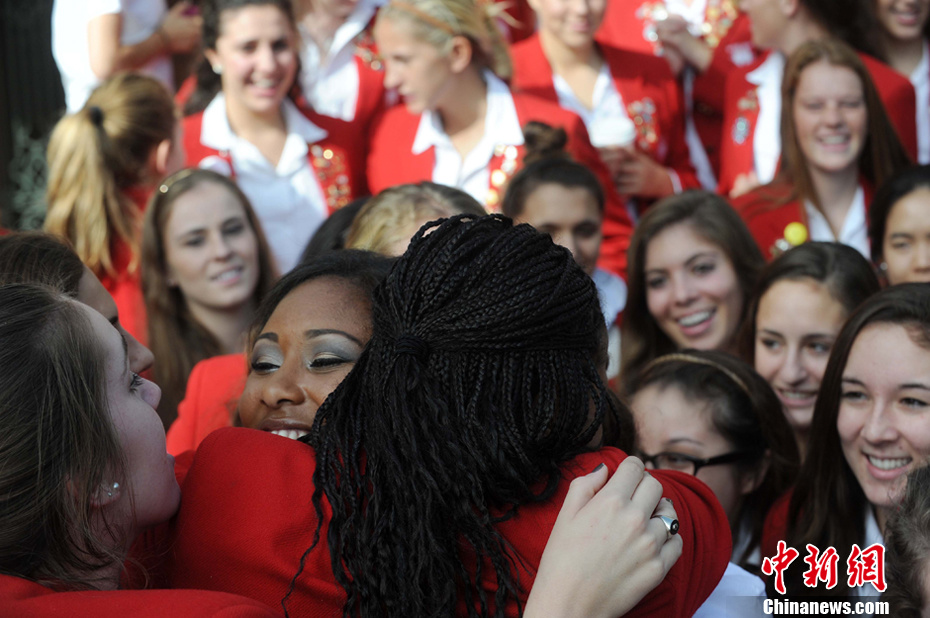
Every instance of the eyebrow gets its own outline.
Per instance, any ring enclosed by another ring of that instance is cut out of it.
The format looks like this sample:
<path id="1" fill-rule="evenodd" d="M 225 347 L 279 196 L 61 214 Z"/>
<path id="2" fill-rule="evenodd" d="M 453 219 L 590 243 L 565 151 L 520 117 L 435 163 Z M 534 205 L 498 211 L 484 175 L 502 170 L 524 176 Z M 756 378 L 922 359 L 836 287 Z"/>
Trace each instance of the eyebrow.
<path id="1" fill-rule="evenodd" d="M 304 338 L 309 339 L 330 334 L 336 334 L 344 337 L 358 344 L 359 346 L 364 347 L 364 343 L 354 336 L 344 331 L 336 329 L 312 329 L 304 332 Z M 256 341 L 266 339 L 278 343 L 278 337 L 277 333 L 271 332 L 263 333 L 256 338 Z"/>
<path id="2" fill-rule="evenodd" d="M 918 382 L 906 382 L 897 386 L 898 390 L 913 389 L 925 390 L 930 391 L 930 385 Z M 859 379 L 852 377 L 843 377 L 841 382 L 865 387 L 865 384 Z"/>

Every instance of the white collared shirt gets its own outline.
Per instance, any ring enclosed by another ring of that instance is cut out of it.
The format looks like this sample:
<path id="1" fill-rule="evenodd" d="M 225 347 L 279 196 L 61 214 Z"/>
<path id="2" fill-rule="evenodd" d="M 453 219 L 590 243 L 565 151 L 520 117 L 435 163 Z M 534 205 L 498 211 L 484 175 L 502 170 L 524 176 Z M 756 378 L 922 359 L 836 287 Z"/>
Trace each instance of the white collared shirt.
<path id="1" fill-rule="evenodd" d="M 608 331 L 608 363 L 607 376 L 609 380 L 618 376 L 620 368 L 621 337 L 620 330 L 616 322 L 627 301 L 627 286 L 623 279 L 614 274 L 596 267 L 591 277 L 597 289 L 601 309 Z"/>
<path id="2" fill-rule="evenodd" d="M 870 504 L 866 510 L 865 533 L 864 543 L 860 547 L 861 551 L 874 544 L 883 544 L 884 540 L 872 507 Z M 872 583 L 867 582 L 855 589 L 855 593 L 857 597 L 875 597 L 880 594 Z M 862 614 L 870 616 L 872 614 Z"/>
<path id="3" fill-rule="evenodd" d="M 288 134 L 278 165 L 274 167 L 253 144 L 237 136 L 230 127 L 226 113 L 226 103 L 224 93 L 219 93 L 204 110 L 200 140 L 203 145 L 229 154 L 232 166 L 222 157 L 210 156 L 200 162 L 198 166 L 232 176 L 250 201 L 260 222 L 279 270 L 283 274 L 295 266 L 307 242 L 329 213 L 322 189 L 308 158 L 309 145 L 326 137 L 327 133 L 304 117 L 288 98 L 283 101 L 282 110 Z"/>
<path id="4" fill-rule="evenodd" d="M 833 232 L 825 216 L 806 199 L 804 205 L 808 220 L 809 236 L 811 241 L 838 242 L 848 245 L 859 251 L 865 258 L 870 259 L 869 239 L 868 239 L 864 193 L 861 185 L 856 192 L 845 218 L 839 238 L 835 237 Z"/>
<path id="5" fill-rule="evenodd" d="M 781 97 L 781 85 L 784 71 L 785 59 L 781 53 L 773 51 L 760 66 L 747 74 L 747 80 L 757 86 L 757 94 L 759 109 L 758 117 L 753 137 L 754 170 L 761 185 L 773 181 L 781 153 L 780 135 Z"/>
<path id="6" fill-rule="evenodd" d="M 302 41 L 300 54 L 301 60 L 300 84 L 303 92 L 315 111 L 323 115 L 350 121 L 355 118 L 359 91 L 360 78 L 355 61 L 355 37 L 365 29 L 377 10 L 387 0 L 360 0 L 346 21 L 337 29 L 330 46 L 324 55 L 310 36 L 300 27 Z"/>
<path id="7" fill-rule="evenodd" d="M 918 163 L 923 164 L 930 163 L 930 42 L 925 41 L 921 61 L 910 76 L 910 81 L 915 89 L 917 104 L 916 120 L 918 141 Z"/>
<path id="8" fill-rule="evenodd" d="M 759 578 L 730 561 L 720 581 L 710 595 L 694 614 L 694 618 L 751 618 L 764 616 L 765 583 Z"/>
<path id="9" fill-rule="evenodd" d="M 488 167 L 497 146 L 518 146 L 524 144 L 524 137 L 511 92 L 505 83 L 489 71 L 484 71 L 483 76 L 487 86 L 487 99 L 484 133 L 477 145 L 462 159 L 444 130 L 438 113 L 428 110 L 422 114 L 412 148 L 412 154 L 421 154 L 431 147 L 435 148 L 435 159 L 432 176 L 434 182 L 458 188 L 469 194 L 482 204 L 486 204 L 490 185 L 490 171 Z"/>

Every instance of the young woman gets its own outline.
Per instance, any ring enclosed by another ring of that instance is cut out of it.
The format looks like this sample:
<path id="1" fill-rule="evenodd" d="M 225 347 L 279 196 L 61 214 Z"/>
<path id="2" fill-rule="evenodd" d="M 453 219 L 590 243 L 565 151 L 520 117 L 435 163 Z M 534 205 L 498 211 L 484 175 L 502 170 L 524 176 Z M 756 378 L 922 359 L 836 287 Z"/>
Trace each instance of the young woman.
<path id="1" fill-rule="evenodd" d="M 930 30 L 930 2 L 926 0 L 918 0 L 902 3 L 898 0 L 873 0 L 878 23 L 880 27 L 879 32 L 888 64 L 902 75 L 908 77 L 915 90 L 917 103 L 916 121 L 918 144 L 918 154 L 917 161 L 922 164 L 930 163 L 930 42 L 928 42 L 928 30 Z"/>
<path id="2" fill-rule="evenodd" d="M 297 24 L 301 37 L 300 53 L 301 69 L 298 78 L 302 93 L 313 110 L 323 115 L 349 122 L 360 132 L 364 133 L 372 119 L 384 106 L 385 93 L 381 61 L 374 46 L 372 32 L 376 12 L 386 0 L 295 0 L 294 5 Z"/>
<path id="3" fill-rule="evenodd" d="M 838 243 L 811 242 L 791 249 L 763 269 L 753 291 L 740 339 L 740 353 L 771 386 L 780 400 L 802 456 L 806 453 L 812 416 L 828 359 L 837 335 L 851 313 L 864 301 L 879 290 L 879 283 L 868 261 L 852 248 Z"/>
<path id="4" fill-rule="evenodd" d="M 632 226 L 624 205 L 615 191 L 608 172 L 590 142 L 582 120 L 554 104 L 523 94 L 512 94 L 505 81 L 510 77 L 511 67 L 506 47 L 492 17 L 494 3 L 471 0 L 411 0 L 389 3 L 379 11 L 374 34 L 385 65 L 385 86 L 397 89 L 405 104 L 388 110 L 377 123 L 372 134 L 367 169 L 369 187 L 373 193 L 397 184 L 428 180 L 463 189 L 491 211 L 498 210 L 506 183 L 517 169 L 524 147 L 523 126 L 533 119 L 564 128 L 569 137 L 567 148 L 578 161 L 591 167 L 607 189 L 602 266 L 621 275 L 625 267 L 625 251 Z"/>
<path id="5" fill-rule="evenodd" d="M 852 49 L 839 41 L 829 39 L 806 42 L 789 57 L 782 86 L 782 132 L 784 148 L 781 171 L 772 183 L 752 191 L 734 201 L 734 205 L 746 222 L 767 260 L 806 240 L 837 241 L 852 246 L 865 256 L 869 255 L 867 229 L 867 211 L 873 189 L 909 164 L 907 156 L 894 134 L 866 67 Z"/>
<path id="6" fill-rule="evenodd" d="M 187 104 L 184 126 L 188 165 L 208 168 L 233 178 L 252 203 L 272 250 L 278 271 L 285 272 L 294 267 L 304 246 L 329 213 L 351 202 L 360 184 L 349 153 L 333 130 L 325 130 L 317 125 L 318 116 L 305 117 L 287 95 L 291 91 L 298 68 L 297 34 L 289 0 L 216 0 L 203 6 L 205 59 L 197 74 L 197 87 Z"/>
<path id="7" fill-rule="evenodd" d="M 344 250 L 318 257 L 297 267 L 281 279 L 263 299 L 256 312 L 250 331 L 247 359 L 241 354 L 220 356 L 198 363 L 191 374 L 185 397 L 178 408 L 178 418 L 168 431 L 168 451 L 176 454 L 195 448 L 213 430 L 232 425 L 237 418 L 244 427 L 262 429 L 295 438 L 305 435 L 311 427 L 318 407 L 352 367 L 369 339 L 371 325 L 371 297 L 375 287 L 384 279 L 393 263 L 390 259 L 364 251 Z M 265 387 L 280 390 L 264 392 Z"/>
<path id="8" fill-rule="evenodd" d="M 161 362 L 155 367 L 154 379 L 161 386 L 163 395 L 158 411 L 167 429 L 177 416 L 177 406 L 183 397 L 187 379 L 194 365 L 205 358 L 244 350 L 247 330 L 259 301 L 270 288 L 275 278 L 272 259 L 257 219 L 247 199 L 235 183 L 223 175 L 206 170 L 188 169 L 169 177 L 155 194 L 145 216 L 142 247 L 142 277 L 151 347 Z"/>
<path id="9" fill-rule="evenodd" d="M 930 457 L 930 415 L 926 415 L 930 363 L 930 289 L 924 284 L 904 284 L 887 289 L 870 298 L 850 317 L 837 338 L 826 369 L 811 428 L 810 448 L 792 494 L 779 502 L 767 518 L 763 544 L 763 556 L 774 556 L 777 540 L 784 540 L 789 547 L 804 548 L 808 543 L 822 550 L 834 547 L 842 564 L 854 553 L 853 543 L 863 552 L 882 540 L 887 522 L 904 493 L 906 477 Z M 875 596 L 877 588 L 868 582 L 852 588 L 842 576 L 835 587 L 829 589 L 823 581 L 815 587 L 805 586 L 801 576 L 807 565 L 798 559 L 786 572 L 784 581 L 788 594 L 840 597 Z"/>
<path id="10" fill-rule="evenodd" d="M 743 321 L 752 287 L 764 261 L 746 226 L 723 198 L 704 191 L 690 191 L 663 200 L 653 206 L 638 225 L 630 249 L 629 293 L 622 329 L 621 381 L 624 387 L 647 363 L 660 356 L 684 348 L 735 351 L 737 333 Z"/>
<path id="11" fill-rule="evenodd" d="M 888 284 L 893 285 L 906 282 L 930 282 L 930 220 L 928 208 L 930 204 L 930 165 L 906 169 L 890 179 L 879 188 L 869 212 L 869 232 L 872 261 L 876 264 Z"/>
<path id="12" fill-rule="evenodd" d="M 617 147 L 600 149 L 601 156 L 610 171 L 618 193 L 638 200 L 639 206 L 646 206 L 656 199 L 699 186 L 685 139 L 685 114 L 682 97 L 675 79 L 664 60 L 654 57 L 596 43 L 594 36 L 603 19 L 606 6 L 605 2 L 586 2 L 570 4 L 548 0 L 532 0 L 538 23 L 537 34 L 512 47 L 514 74 L 511 82 L 514 89 L 545 99 L 579 115 L 583 120 L 589 133 L 601 142 L 611 138 L 603 134 L 611 124 L 625 123 L 635 130 L 635 141 L 620 145 L 621 136 L 615 135 Z"/>
<path id="13" fill-rule="evenodd" d="M 427 181 L 414 184 L 399 185 L 386 189 L 368 201 L 352 222 L 346 241 L 346 248 L 370 251 L 390 256 L 399 256 L 404 253 L 412 237 L 427 222 L 460 214 L 470 214 L 481 216 L 487 213 L 475 199 L 461 190 Z"/>
<path id="14" fill-rule="evenodd" d="M 694 475 L 709 486 L 727 513 L 733 537 L 732 562 L 757 573 L 762 561 L 759 550 L 764 519 L 775 500 L 794 483 L 800 462 L 797 449 L 775 393 L 749 365 L 725 353 L 691 350 L 662 356 L 649 363 L 633 381 L 631 403 L 636 423 L 637 443 L 642 458 L 650 468 L 675 470 Z"/>
<path id="15" fill-rule="evenodd" d="M 119 310 L 113 299 L 94 274 L 83 264 L 78 256 L 61 240 L 46 233 L 34 232 L 18 232 L 0 236 L 0 285 L 11 283 L 27 283 L 45 285 L 96 310 L 115 327 L 127 344 L 130 370 L 141 375 L 150 370 L 154 361 L 153 353 L 124 328 L 120 320 Z"/>
<path id="16" fill-rule="evenodd" d="M 608 331 L 609 379 L 615 378 L 619 372 L 620 335 L 619 328 L 620 315 L 626 303 L 627 290 L 625 282 L 619 277 L 596 266 L 603 236 L 601 228 L 605 208 L 604 192 L 596 176 L 586 167 L 572 160 L 564 149 L 566 138 L 564 131 L 552 129 L 540 123 L 529 123 L 524 131 L 527 142 L 527 154 L 524 158 L 524 166 L 509 183 L 502 205 L 502 213 L 518 223 L 528 223 L 540 232 L 549 234 L 555 243 L 570 250 L 576 262 L 595 283 Z"/>
<path id="17" fill-rule="evenodd" d="M 740 5 L 750 18 L 753 44 L 768 51 L 759 64 L 734 72 L 726 82 L 719 192 L 734 197 L 772 181 L 786 162 L 779 163 L 782 152 L 790 147 L 783 128 L 778 132 L 782 109 L 790 107 L 782 85 L 786 61 L 804 43 L 834 37 L 852 47 L 876 87 L 874 101 L 867 101 L 869 115 L 874 115 L 880 101 L 891 121 L 894 131 L 882 129 L 881 138 L 897 135 L 910 159 L 917 160 L 916 106 L 914 88 L 906 78 L 876 58 L 883 57 L 870 2 L 847 2 L 843 0 L 802 0 L 786 3 L 775 0 L 747 0 Z"/>
<path id="18" fill-rule="evenodd" d="M 75 615 L 115 616 L 154 615 L 271 617 L 277 614 L 257 601 L 229 594 L 194 590 L 120 590 L 122 567 L 129 544 L 146 528 L 164 521 L 176 510 L 180 496 L 172 457 L 164 452 L 164 437 L 154 410 L 159 394 L 158 387 L 129 370 L 125 344 L 119 334 L 97 311 L 44 287 L 14 284 L 0 287 L 0 321 L 5 348 L 0 358 L 4 379 L 0 384 L 1 424 L 9 439 L 0 450 L 4 471 L 0 483 L 8 502 L 0 514 L 5 532 L 0 570 L 0 599 L 7 611 L 16 616 Z M 667 502 L 656 505 L 661 489 L 656 480 L 643 475 L 642 462 L 629 457 L 609 482 L 604 467 L 573 482 L 538 575 L 542 591 L 528 602 L 526 616 L 566 616 L 580 606 L 602 617 L 621 615 L 659 582 L 682 549 L 677 536 L 662 544 L 665 526 L 655 525 L 647 533 L 635 525 L 656 511 L 673 519 L 677 514 Z M 633 525 L 614 527 L 591 544 L 590 524 L 610 515 Z M 587 591 L 579 595 L 572 579 L 586 583 Z M 623 559 L 635 558 L 633 568 L 623 566 Z M 22 389 L 25 382 L 37 388 Z"/>
<path id="19" fill-rule="evenodd" d="M 563 250 L 528 226 L 513 227 L 501 217 L 459 217 L 420 231 L 374 296 L 371 339 L 350 373 L 318 411 L 309 435 L 299 441 L 233 428 L 216 431 L 203 442 L 183 486 L 201 495 L 184 503 L 173 531 L 172 581 L 174 586 L 239 586 L 245 580 L 256 596 L 276 599 L 290 588 L 284 607 L 295 614 L 310 611 L 370 613 L 376 606 L 401 615 L 443 614 L 516 615 L 543 541 L 568 478 L 603 461 L 611 468 L 625 456 L 609 448 L 585 454 L 606 410 L 604 328 L 593 284 Z M 677 509 L 685 551 L 667 579 L 638 605 L 633 615 L 683 615 L 692 613 L 718 581 L 730 553 L 723 514 L 705 486 L 684 477 L 655 473 Z M 257 367 L 277 379 L 272 348 Z M 228 530 L 247 530 L 252 543 L 231 540 Z M 666 526 L 661 520 L 650 520 L 657 530 Z"/>
<path id="20" fill-rule="evenodd" d="M 170 11 L 165 0 L 110 0 L 91 4 L 77 0 L 57 0 L 52 6 L 52 49 L 62 80 L 68 111 L 75 114 L 83 107 L 92 91 L 100 82 L 122 71 L 140 71 L 157 79 L 171 92 L 175 88 L 171 54 L 188 52 L 196 48 L 200 40 L 200 17 L 192 13 L 192 5 L 186 1 L 174 3 Z"/>
<path id="21" fill-rule="evenodd" d="M 160 423 L 154 409 L 159 400 L 159 387 L 130 371 L 125 340 L 99 313 L 46 287 L 12 284 L 0 287 L 0 337 L 4 342 L 0 362 L 3 369 L 0 384 L 0 423 L 6 437 L 0 450 L 0 489 L 5 497 L 0 516 L 4 533 L 0 546 L 0 597 L 7 612 L 19 616 L 60 614 L 105 616 L 177 614 L 191 616 L 217 615 L 274 616 L 273 611 L 257 602 L 228 594 L 198 591 L 119 591 L 123 563 L 131 543 L 145 528 L 166 522 L 176 511 L 180 497 L 173 458 L 166 454 Z"/>
<path id="22" fill-rule="evenodd" d="M 184 154 L 172 99 L 163 86 L 152 78 L 126 72 L 110 79 L 96 88 L 81 111 L 64 117 L 56 126 L 51 136 L 48 149 L 49 177 L 47 192 L 48 210 L 45 222 L 45 230 L 67 240 L 81 259 L 101 281 L 115 300 L 126 329 L 139 340 L 146 340 L 146 323 L 139 278 L 139 242 L 142 214 L 151 192 L 163 178 L 182 167 Z"/>

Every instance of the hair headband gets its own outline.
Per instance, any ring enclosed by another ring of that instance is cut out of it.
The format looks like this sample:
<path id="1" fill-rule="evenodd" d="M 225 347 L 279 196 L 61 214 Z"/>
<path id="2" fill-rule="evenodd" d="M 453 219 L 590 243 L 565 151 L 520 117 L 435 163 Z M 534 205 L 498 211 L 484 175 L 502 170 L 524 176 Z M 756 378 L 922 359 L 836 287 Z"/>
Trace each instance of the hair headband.
<path id="1" fill-rule="evenodd" d="M 452 36 L 459 34 L 452 26 L 431 15 L 411 4 L 402 0 L 392 0 L 387 6 L 407 13 L 426 23 L 443 31 Z"/>
<path id="2" fill-rule="evenodd" d="M 715 369 L 726 375 L 733 382 L 751 399 L 750 391 L 744 381 L 737 376 L 734 372 L 715 361 L 682 353 L 671 353 L 655 359 L 646 365 L 640 375 L 644 375 L 649 371 L 659 365 L 675 361 L 707 366 Z"/>

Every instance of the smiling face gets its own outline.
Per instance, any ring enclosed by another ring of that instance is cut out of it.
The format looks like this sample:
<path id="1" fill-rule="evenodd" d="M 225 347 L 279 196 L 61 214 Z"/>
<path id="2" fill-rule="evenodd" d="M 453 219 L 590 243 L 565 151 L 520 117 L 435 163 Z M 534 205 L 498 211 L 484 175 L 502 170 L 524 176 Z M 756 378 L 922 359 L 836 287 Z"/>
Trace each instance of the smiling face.
<path id="1" fill-rule="evenodd" d="M 859 157 L 864 147 L 867 134 L 867 112 L 862 83 L 856 73 L 848 67 L 832 65 L 823 60 L 812 63 L 803 69 L 798 82 L 793 103 L 793 111 L 798 143 L 810 169 L 826 174 L 857 171 Z"/>
<path id="2" fill-rule="evenodd" d="M 538 20 L 538 25 L 541 33 L 558 41 L 570 48 L 586 48 L 593 42 L 595 33 L 603 20 L 607 4 L 606 0 L 530 0 L 530 4 L 536 13 Z"/>
<path id="3" fill-rule="evenodd" d="M 814 407 L 833 344 L 847 317 L 843 304 L 833 298 L 825 284 L 806 278 L 797 280 L 781 280 L 772 285 L 760 299 L 757 313 L 754 361 L 756 370 L 772 387 L 780 399 L 789 422 L 796 433 L 805 433 L 809 430 Z"/>
<path id="4" fill-rule="evenodd" d="M 217 39 L 215 49 L 208 49 L 204 52 L 214 69 L 221 68 L 222 89 L 227 98 L 227 106 L 260 116 L 279 113 L 280 105 L 294 81 L 297 69 L 296 35 L 289 20 L 277 7 L 270 5 L 253 5 L 225 11 L 220 18 L 220 33 Z"/>
<path id="5" fill-rule="evenodd" d="M 348 374 L 361 354 L 371 335 L 371 315 L 370 300 L 354 284 L 335 277 L 321 277 L 302 284 L 290 292 L 277 307 L 257 338 L 250 355 L 250 371 L 239 406 L 239 413 L 243 426 L 268 431 L 294 439 L 305 435 L 312 425 L 319 407 Z"/>
<path id="6" fill-rule="evenodd" d="M 412 35 L 410 27 L 402 20 L 390 18 L 379 18 L 374 29 L 374 37 L 384 64 L 384 84 L 387 89 L 396 89 L 410 114 L 419 114 L 429 110 L 435 110 L 443 105 L 445 97 L 449 94 L 455 74 L 448 56 L 432 44 L 418 39 Z"/>
<path id="7" fill-rule="evenodd" d="M 602 239 L 601 224 L 602 218 L 596 199 L 587 189 L 580 187 L 568 187 L 553 183 L 541 185 L 526 198 L 523 211 L 517 218 L 517 223 L 528 223 L 542 233 L 549 234 L 554 243 L 569 249 L 576 261 L 589 276 L 594 273 Z"/>
<path id="8" fill-rule="evenodd" d="M 652 384 L 636 392 L 631 403 L 636 426 L 637 443 L 641 451 L 649 456 L 665 452 L 679 453 L 701 459 L 714 457 L 734 452 L 734 446 L 714 428 L 708 402 L 697 401 L 686 395 L 678 386 L 663 386 Z M 696 476 L 712 490 L 733 523 L 736 518 L 743 493 L 743 484 L 735 464 L 719 464 L 700 468 Z M 745 488 L 751 490 L 752 484 Z"/>
<path id="9" fill-rule="evenodd" d="M 647 307 L 658 326 L 679 348 L 692 348 L 706 350 L 724 350 L 730 347 L 738 327 L 743 305 L 742 294 L 732 262 L 720 247 L 698 235 L 688 223 L 678 223 L 664 229 L 649 242 L 645 254 L 645 278 Z"/>
<path id="10" fill-rule="evenodd" d="M 174 458 L 167 453 L 164 428 L 156 410 L 161 394 L 159 387 L 130 370 L 125 343 L 119 332 L 97 312 L 83 305 L 90 319 L 92 328 L 99 341 L 106 358 L 105 371 L 108 409 L 126 459 L 125 478 L 118 481 L 121 486 L 116 506 L 129 517 L 134 517 L 133 524 L 135 534 L 145 528 L 166 522 L 179 509 L 180 491 L 174 472 Z"/>
<path id="11" fill-rule="evenodd" d="M 923 29 L 930 14 L 930 0 L 875 0 L 876 13 L 884 34 L 892 39 L 902 42 L 918 40 L 923 37 Z"/>
<path id="12" fill-rule="evenodd" d="M 163 239 L 169 284 L 180 289 L 188 305 L 195 314 L 201 309 L 222 310 L 239 308 L 252 301 L 259 274 L 257 237 L 249 222 L 243 205 L 236 196 L 225 187 L 215 182 L 205 181 L 195 186 L 177 198 L 172 205 L 165 227 Z"/>
<path id="13" fill-rule="evenodd" d="M 882 248 L 883 257 L 887 268 L 885 273 L 891 285 L 910 282 L 930 282 L 930 187 L 919 187 L 898 200 L 892 207 L 888 214 Z"/>
<path id="14" fill-rule="evenodd" d="M 853 343 L 842 377 L 842 389 L 837 426 L 845 458 L 870 503 L 877 508 L 880 524 L 887 512 L 903 495 L 907 474 L 918 466 L 926 465 L 930 452 L 930 350 L 916 344 L 904 326 L 879 322 L 864 328 Z"/>

